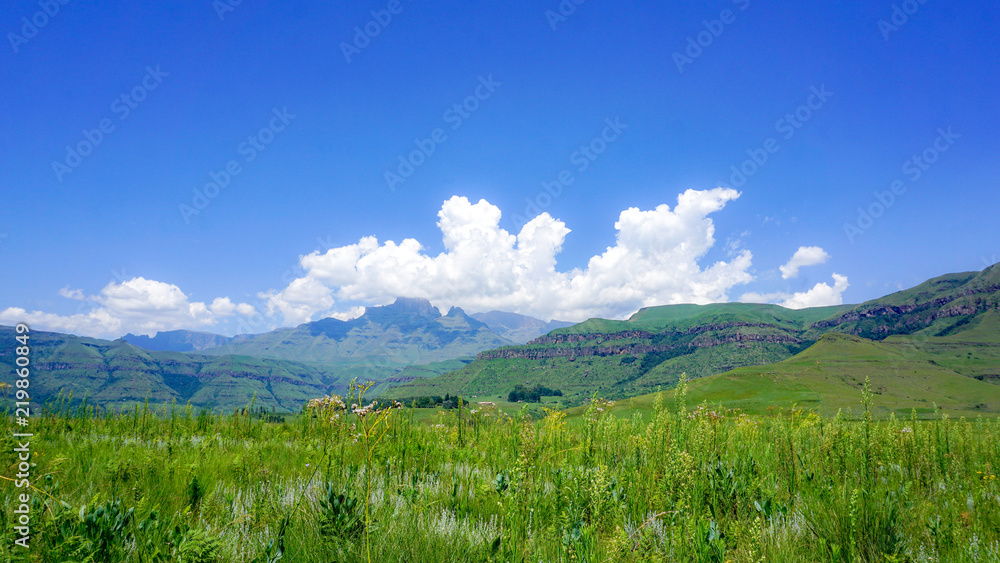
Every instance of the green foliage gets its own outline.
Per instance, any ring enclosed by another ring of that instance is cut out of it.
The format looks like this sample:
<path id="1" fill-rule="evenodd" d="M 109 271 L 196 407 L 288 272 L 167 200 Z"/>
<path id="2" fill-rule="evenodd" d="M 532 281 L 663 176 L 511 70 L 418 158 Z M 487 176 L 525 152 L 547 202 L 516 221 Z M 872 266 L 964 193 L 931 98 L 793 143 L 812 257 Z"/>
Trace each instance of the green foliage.
<path id="1" fill-rule="evenodd" d="M 178 543 L 177 554 L 177 562 L 182 563 L 216 563 L 222 559 L 222 546 L 219 540 L 203 530 L 191 530 L 182 536 Z"/>
<path id="2" fill-rule="evenodd" d="M 46 539 L 50 544 L 52 557 L 60 561 L 68 560 L 99 563 L 123 560 L 127 551 L 126 547 L 132 536 L 131 527 L 134 515 L 134 508 L 124 508 L 120 499 L 87 505 L 82 505 L 76 513 L 61 505 L 53 507 L 52 518 L 45 527 Z"/>
<path id="3" fill-rule="evenodd" d="M 513 403 L 521 401 L 531 403 L 541 402 L 543 396 L 556 396 L 560 397 L 564 394 L 558 389 L 554 390 L 540 385 L 536 385 L 530 388 L 519 384 L 508 394 L 507 400 Z"/>
<path id="4" fill-rule="evenodd" d="M 326 484 L 325 497 L 320 500 L 320 509 L 321 507 L 319 526 L 320 534 L 326 538 L 333 540 L 356 540 L 364 530 L 364 520 L 357 498 L 338 492 L 332 484 Z"/>
<path id="5" fill-rule="evenodd" d="M 718 526 L 715 520 L 711 520 L 707 522 L 699 522 L 695 531 L 695 541 L 694 556 L 696 561 L 703 562 L 722 563 L 726 561 L 726 547 L 725 534 L 719 530 Z"/>
<path id="6" fill-rule="evenodd" d="M 201 501 L 205 494 L 204 488 L 199 481 L 197 475 L 193 475 L 189 483 L 187 491 L 188 495 L 188 505 L 195 509 L 200 505 Z"/>

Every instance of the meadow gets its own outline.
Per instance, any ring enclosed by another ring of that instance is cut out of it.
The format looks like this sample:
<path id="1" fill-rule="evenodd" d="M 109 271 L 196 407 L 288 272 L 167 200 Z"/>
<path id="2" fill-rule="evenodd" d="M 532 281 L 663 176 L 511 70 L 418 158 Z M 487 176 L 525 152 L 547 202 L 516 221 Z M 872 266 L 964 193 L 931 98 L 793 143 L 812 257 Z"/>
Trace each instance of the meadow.
<path id="1" fill-rule="evenodd" d="M 4 523 L 0 548 L 5 561 L 60 562 L 227 562 L 472 561 L 549 562 L 714 561 L 975 562 L 1000 560 L 1000 422 L 994 419 L 874 417 L 867 388 L 858 398 L 860 417 L 828 416 L 793 408 L 752 415 L 704 404 L 688 405 L 683 382 L 676 394 L 659 396 L 649 410 L 629 412 L 596 397 L 580 411 L 546 410 L 541 414 L 467 404 L 457 409 L 421 412 L 368 401 L 357 387 L 351 397 L 317 400 L 304 414 L 280 420 L 252 416 L 250 408 L 223 416 L 178 406 L 110 412 L 63 402 L 50 404 L 44 414 L 32 419 L 31 548 L 14 547 L 13 511 L 22 490 L 5 480 L 0 506 Z M 2 448 L 7 476 L 16 473 L 15 444 L 9 430 Z"/>

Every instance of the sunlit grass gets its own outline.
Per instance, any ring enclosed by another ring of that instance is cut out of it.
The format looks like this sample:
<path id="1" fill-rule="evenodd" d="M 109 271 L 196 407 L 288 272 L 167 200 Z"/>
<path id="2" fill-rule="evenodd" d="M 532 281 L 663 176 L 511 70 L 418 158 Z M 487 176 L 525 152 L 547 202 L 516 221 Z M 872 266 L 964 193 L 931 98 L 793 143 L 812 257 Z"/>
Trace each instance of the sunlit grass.
<path id="1" fill-rule="evenodd" d="M 576 418 L 552 409 L 533 416 L 510 405 L 478 406 L 478 399 L 452 410 L 397 410 L 382 418 L 350 414 L 350 399 L 341 417 L 302 415 L 280 423 L 259 421 L 243 412 L 221 417 L 182 408 L 97 415 L 92 409 L 58 412 L 34 419 L 33 443 L 32 551 L 14 550 L 11 526 L 3 527 L 2 555 L 10 561 L 270 561 L 693 561 L 989 561 L 1000 558 L 1000 423 L 994 420 L 847 419 L 788 409 L 755 417 L 707 405 L 686 405 L 683 392 L 674 399 L 656 401 L 644 412 L 628 412 L 599 399 Z M 18 489 L 5 482 L 0 508 L 9 524 Z M 6 467 L 13 467 L 13 444 L 8 437 L 3 447 Z"/>

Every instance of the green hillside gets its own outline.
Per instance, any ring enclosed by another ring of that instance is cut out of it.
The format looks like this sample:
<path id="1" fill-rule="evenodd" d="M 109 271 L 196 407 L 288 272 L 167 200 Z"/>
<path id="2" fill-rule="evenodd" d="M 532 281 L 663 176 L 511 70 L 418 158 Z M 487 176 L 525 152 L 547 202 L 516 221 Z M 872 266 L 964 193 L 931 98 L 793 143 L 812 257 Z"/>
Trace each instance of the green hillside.
<path id="1" fill-rule="evenodd" d="M 944 275 L 927 281 L 915 287 L 866 302 L 840 314 L 834 315 L 815 324 L 814 329 L 819 332 L 830 330 L 857 335 L 873 339 L 882 339 L 892 335 L 917 334 L 928 336 L 942 336 L 967 330 L 970 323 L 978 323 L 980 315 L 1000 309 L 1000 263 L 980 271 Z"/>
<path id="2" fill-rule="evenodd" d="M 33 402 L 40 403 L 71 392 L 76 401 L 86 398 L 90 403 L 108 407 L 119 407 L 140 403 L 148 399 L 151 403 L 190 402 L 195 406 L 227 411 L 247 405 L 256 393 L 256 405 L 279 412 L 296 411 L 310 398 L 344 388 L 353 374 L 321 365 L 236 355 L 216 356 L 144 350 L 122 340 L 110 341 L 33 330 L 30 342 L 32 351 L 31 394 Z M 0 369 L 13 370 L 15 357 L 11 348 L 0 352 Z M 0 338 L 13 343 L 15 334 L 13 327 L 0 327 Z"/>
<path id="3" fill-rule="evenodd" d="M 812 322 L 848 310 L 850 306 L 828 307 L 795 311 L 774 305 L 728 303 L 707 305 L 674 305 L 642 309 L 626 321 L 593 319 L 568 327 L 555 330 L 524 345 L 501 347 L 478 354 L 476 361 L 454 372 L 431 379 L 422 379 L 385 391 L 385 396 L 402 398 L 425 395 L 462 394 L 503 395 L 517 384 L 540 385 L 561 390 L 568 404 L 580 403 L 596 391 L 606 396 L 618 398 L 642 394 L 662 386 L 672 386 L 684 371 L 693 377 L 701 377 L 743 366 L 774 363 L 790 357 L 812 344 L 805 336 Z"/>
<path id="4" fill-rule="evenodd" d="M 753 414 L 763 414 L 779 408 L 801 407 L 831 416 L 841 409 L 851 416 L 860 416 L 862 389 L 867 376 L 870 380 L 875 414 L 884 417 L 893 412 L 898 417 L 908 417 L 914 408 L 921 417 L 931 416 L 935 403 L 942 413 L 968 417 L 1000 415 L 1000 386 L 976 377 L 984 366 L 1000 366 L 1000 346 L 962 349 L 961 355 L 970 357 L 968 361 L 961 359 L 956 348 L 943 356 L 944 347 L 957 344 L 933 337 L 921 343 L 911 338 L 894 338 L 879 342 L 855 336 L 830 333 L 824 336 L 813 346 L 792 358 L 767 366 L 743 368 L 689 382 L 687 395 L 689 408 L 704 402 Z M 656 394 L 647 394 L 618 402 L 613 408 L 623 414 L 632 411 L 651 411 Z M 672 401 L 674 390 L 665 393 L 665 400 Z"/>

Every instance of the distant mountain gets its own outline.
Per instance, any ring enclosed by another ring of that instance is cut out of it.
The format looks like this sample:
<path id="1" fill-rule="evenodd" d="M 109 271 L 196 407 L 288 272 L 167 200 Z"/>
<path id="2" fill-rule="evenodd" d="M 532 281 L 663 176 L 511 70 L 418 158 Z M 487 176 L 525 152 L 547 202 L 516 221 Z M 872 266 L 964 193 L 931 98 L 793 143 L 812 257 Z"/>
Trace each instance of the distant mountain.
<path id="1" fill-rule="evenodd" d="M 184 330 L 160 331 L 152 337 L 142 335 L 126 334 L 122 339 L 135 346 L 152 351 L 167 351 L 184 352 L 197 351 L 224 345 L 232 341 L 232 337 L 228 337 L 211 333 L 199 332 Z"/>
<path id="2" fill-rule="evenodd" d="M 38 403 L 72 391 L 76 402 L 86 397 L 93 405 L 124 406 L 147 400 L 154 404 L 173 401 L 226 410 L 246 406 L 256 393 L 257 405 L 282 411 L 297 411 L 307 399 L 331 392 L 343 393 L 352 378 L 376 383 L 373 393 L 416 378 L 433 376 L 462 367 L 480 351 L 512 343 L 455 307 L 444 316 L 426 300 L 401 298 L 389 306 L 369 308 L 361 317 L 348 321 L 328 319 L 263 334 L 232 337 L 182 330 L 160 332 L 152 338 L 132 335 L 112 341 L 39 331 L 31 333 L 34 371 L 32 398 Z M 0 349 L 0 368 L 13 368 L 14 356 Z M 7 334 L 13 339 L 11 327 L 0 327 L 0 338 Z"/>
<path id="3" fill-rule="evenodd" d="M 594 319 L 550 332 L 523 345 L 505 346 L 480 353 L 475 361 L 458 370 L 436 377 L 416 380 L 386 391 L 388 397 L 458 394 L 486 396 L 505 396 L 516 384 L 539 385 L 562 390 L 568 403 L 581 402 L 596 391 L 610 398 L 630 397 L 673 386 L 682 372 L 695 379 L 749 366 L 761 366 L 786 360 L 809 348 L 828 332 L 846 333 L 876 340 L 903 337 L 911 348 L 922 347 L 942 355 L 938 362 L 951 361 L 949 369 L 964 376 L 993 378 L 1000 363 L 1000 322 L 1000 264 L 982 271 L 941 276 L 913 288 L 860 304 L 792 310 L 775 305 L 732 303 L 701 305 L 673 305 L 644 308 L 625 321 Z M 868 366 L 873 370 L 885 367 L 875 360 Z"/>
<path id="4" fill-rule="evenodd" d="M 425 299 L 398 298 L 392 305 L 369 307 L 361 317 L 346 321 L 328 318 L 290 328 L 252 336 L 238 336 L 223 346 L 201 350 L 206 354 L 236 354 L 279 359 L 352 365 L 367 365 L 401 367 L 475 356 L 479 352 L 513 342 L 495 333 L 486 324 L 466 315 L 462 309 L 454 307 L 444 316 Z"/>
<path id="5" fill-rule="evenodd" d="M 558 328 L 570 327 L 575 323 L 555 320 L 547 322 L 528 316 L 494 310 L 486 313 L 475 313 L 469 316 L 484 323 L 494 332 L 515 343 L 522 344 Z"/>
<path id="6" fill-rule="evenodd" d="M 122 339 L 110 341 L 49 332 L 31 331 L 30 338 L 32 359 L 31 398 L 36 405 L 55 399 L 61 392 L 65 398 L 72 392 L 74 403 L 86 399 L 91 404 L 107 407 L 133 406 L 147 400 L 154 405 L 176 401 L 182 406 L 190 401 L 194 406 L 230 411 L 234 408 L 247 406 L 256 394 L 256 406 L 280 412 L 299 411 L 306 400 L 334 391 L 342 393 L 351 374 L 319 365 L 282 360 L 254 358 L 245 356 L 210 356 L 167 351 L 150 351 L 134 346 Z M 13 372 L 16 357 L 11 347 L 0 348 L 0 367 Z M 1 326 L 0 340 L 13 342 L 15 334 L 12 327 Z"/>

